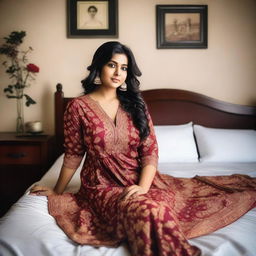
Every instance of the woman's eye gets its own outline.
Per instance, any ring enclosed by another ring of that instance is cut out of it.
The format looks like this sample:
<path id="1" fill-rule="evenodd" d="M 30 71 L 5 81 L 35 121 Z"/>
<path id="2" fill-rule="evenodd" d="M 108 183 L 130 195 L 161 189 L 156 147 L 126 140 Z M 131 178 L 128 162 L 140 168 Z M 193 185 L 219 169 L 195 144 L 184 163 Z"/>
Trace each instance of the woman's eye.
<path id="1" fill-rule="evenodd" d="M 122 67 L 123 72 L 124 71 L 127 71 L 129 69 L 126 67 Z"/>
<path id="2" fill-rule="evenodd" d="M 109 63 L 108 66 L 112 68 L 115 68 L 115 64 L 111 63 Z"/>

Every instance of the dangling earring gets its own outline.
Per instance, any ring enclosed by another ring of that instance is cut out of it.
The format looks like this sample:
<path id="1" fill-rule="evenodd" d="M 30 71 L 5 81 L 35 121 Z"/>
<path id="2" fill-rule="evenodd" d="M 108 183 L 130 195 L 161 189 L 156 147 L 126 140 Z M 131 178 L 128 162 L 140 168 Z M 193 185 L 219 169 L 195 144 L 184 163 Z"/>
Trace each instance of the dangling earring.
<path id="1" fill-rule="evenodd" d="M 120 87 L 119 85 L 119 89 L 122 91 L 127 91 L 127 84 L 124 82 Z"/>
<path id="2" fill-rule="evenodd" d="M 93 82 L 93 83 L 97 85 L 101 85 L 102 83 L 101 79 L 100 78 L 98 71 L 96 75 L 96 76 Z"/>

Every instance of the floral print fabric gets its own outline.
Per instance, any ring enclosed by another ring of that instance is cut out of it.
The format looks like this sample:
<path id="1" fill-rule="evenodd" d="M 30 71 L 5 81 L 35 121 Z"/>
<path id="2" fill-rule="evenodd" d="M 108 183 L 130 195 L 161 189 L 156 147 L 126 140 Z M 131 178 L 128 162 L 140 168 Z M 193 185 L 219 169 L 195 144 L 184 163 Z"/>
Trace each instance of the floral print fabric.
<path id="1" fill-rule="evenodd" d="M 206 234 L 231 223 L 255 206 L 256 198 L 256 180 L 247 176 L 237 175 L 213 177 L 176 178 L 157 172 L 150 189 L 148 193 L 128 200 L 118 200 L 119 196 L 126 187 L 138 183 L 141 169 L 148 164 L 157 167 L 158 153 L 157 143 L 150 115 L 147 111 L 150 129 L 150 134 L 144 141 L 140 141 L 139 132 L 134 126 L 130 115 L 119 106 L 115 121 L 108 116 L 97 102 L 92 99 L 89 94 L 75 99 L 70 102 L 66 111 L 64 119 L 65 149 L 64 166 L 71 168 L 77 168 L 80 164 L 85 153 L 86 157 L 81 173 L 81 187 L 76 194 L 53 195 L 48 197 L 49 212 L 56 220 L 58 224 L 71 239 L 80 244 L 86 244 L 96 246 L 116 246 L 126 240 L 133 256 L 172 256 L 200 255 L 200 250 L 188 243 L 187 239 Z"/>

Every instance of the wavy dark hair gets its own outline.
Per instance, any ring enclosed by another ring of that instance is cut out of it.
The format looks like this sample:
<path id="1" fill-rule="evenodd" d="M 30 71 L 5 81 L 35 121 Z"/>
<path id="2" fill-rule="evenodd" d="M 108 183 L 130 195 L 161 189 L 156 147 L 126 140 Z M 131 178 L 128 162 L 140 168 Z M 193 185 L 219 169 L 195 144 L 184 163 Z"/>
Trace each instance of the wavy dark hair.
<path id="1" fill-rule="evenodd" d="M 127 90 L 123 91 L 117 88 L 117 96 L 123 109 L 131 115 L 133 122 L 135 126 L 139 131 L 140 136 L 141 140 L 145 139 L 149 134 L 149 130 L 148 119 L 146 113 L 146 108 L 145 103 L 141 95 L 140 88 L 139 89 L 140 83 L 137 77 L 141 76 L 141 72 L 138 67 L 133 54 L 131 50 L 126 46 L 116 41 L 111 41 L 103 44 L 97 49 L 93 57 L 91 65 L 87 68 L 90 72 L 88 76 L 83 80 L 81 81 L 84 89 L 84 94 L 88 94 L 92 92 L 97 89 L 100 85 L 94 84 L 94 80 L 97 75 L 101 73 L 103 66 L 109 62 L 114 54 L 125 54 L 128 59 L 128 64 L 127 77 L 125 81 L 127 85 Z"/>

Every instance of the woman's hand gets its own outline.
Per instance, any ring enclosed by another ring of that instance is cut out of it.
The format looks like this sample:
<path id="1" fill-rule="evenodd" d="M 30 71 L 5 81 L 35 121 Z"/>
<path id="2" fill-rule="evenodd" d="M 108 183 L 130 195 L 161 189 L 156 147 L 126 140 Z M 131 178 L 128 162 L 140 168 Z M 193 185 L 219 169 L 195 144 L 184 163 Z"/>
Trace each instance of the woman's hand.
<path id="1" fill-rule="evenodd" d="M 52 195 L 57 193 L 51 188 L 43 186 L 36 185 L 34 186 L 30 189 L 30 194 L 32 195 L 43 196 L 47 196 Z"/>
<path id="2" fill-rule="evenodd" d="M 141 186 L 137 185 L 131 185 L 133 186 L 126 187 L 122 193 L 121 194 L 119 198 L 119 200 L 125 200 L 129 198 L 133 198 L 139 195 L 145 194 L 149 191 L 145 189 Z"/>

